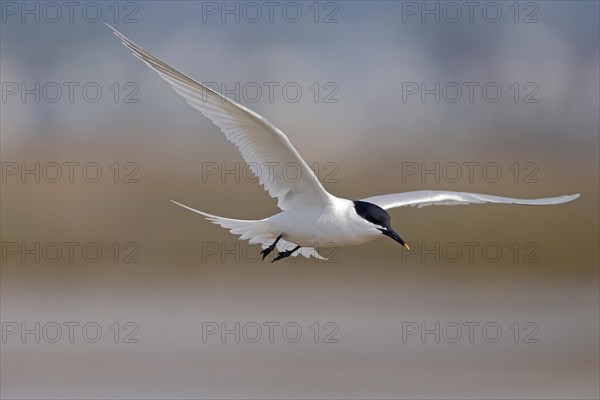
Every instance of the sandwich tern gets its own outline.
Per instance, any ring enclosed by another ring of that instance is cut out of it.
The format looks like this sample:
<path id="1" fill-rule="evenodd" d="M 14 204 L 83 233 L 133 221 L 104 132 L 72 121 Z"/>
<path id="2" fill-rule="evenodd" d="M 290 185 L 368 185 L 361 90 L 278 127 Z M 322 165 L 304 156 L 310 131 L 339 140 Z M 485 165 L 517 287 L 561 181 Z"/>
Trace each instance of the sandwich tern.
<path id="1" fill-rule="evenodd" d="M 299 172 L 299 178 L 292 181 L 283 176 L 282 171 L 275 171 L 271 174 L 257 174 L 257 178 L 271 197 L 276 198 L 281 212 L 261 220 L 242 220 L 225 218 L 197 210 L 172 200 L 176 204 L 202 216 L 252 244 L 260 244 L 262 248 L 261 254 L 263 259 L 277 248 L 278 254 L 272 261 L 299 255 L 324 259 L 315 249 L 328 245 L 347 246 L 365 243 L 384 235 L 396 241 L 408 249 L 408 245 L 392 227 L 390 217 L 386 210 L 404 206 L 454 205 L 465 204 L 496 203 L 534 205 L 551 205 L 565 203 L 578 198 L 579 194 L 537 199 L 521 199 L 473 193 L 432 190 L 425 190 L 374 196 L 355 201 L 337 197 L 326 191 L 314 173 L 300 155 L 283 132 L 262 116 L 192 79 L 145 51 L 111 26 L 107 24 L 136 57 L 142 60 L 173 88 L 189 104 L 218 126 L 228 140 L 235 145 L 248 165 L 282 165 L 293 164 Z"/>

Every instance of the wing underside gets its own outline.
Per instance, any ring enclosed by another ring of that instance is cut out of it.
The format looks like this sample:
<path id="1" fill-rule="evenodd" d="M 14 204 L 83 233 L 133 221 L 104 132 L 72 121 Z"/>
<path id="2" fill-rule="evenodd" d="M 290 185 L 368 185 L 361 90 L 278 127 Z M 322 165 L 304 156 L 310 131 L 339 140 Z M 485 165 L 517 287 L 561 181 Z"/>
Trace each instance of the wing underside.
<path id="1" fill-rule="evenodd" d="M 575 199 L 580 196 L 577 194 L 535 199 L 523 199 L 464 192 L 458 192 L 431 190 L 424 190 L 376 196 L 363 199 L 363 201 L 369 202 L 377 205 L 384 209 L 388 209 L 406 206 L 415 206 L 419 208 L 432 205 L 453 205 L 476 204 L 488 203 L 509 204 L 534 205 L 553 205 L 565 203 Z"/>
<path id="2" fill-rule="evenodd" d="M 321 206 L 329 202 L 330 196 L 320 183 L 316 175 L 302 158 L 283 132 L 263 117 L 187 76 L 145 51 L 118 31 L 111 27 L 113 31 L 132 52 L 135 56 L 143 61 L 163 79 L 168 82 L 177 93 L 182 96 L 189 105 L 198 110 L 220 128 L 228 140 L 236 146 L 247 164 L 271 196 L 278 199 L 278 207 L 283 210 L 311 205 Z"/>

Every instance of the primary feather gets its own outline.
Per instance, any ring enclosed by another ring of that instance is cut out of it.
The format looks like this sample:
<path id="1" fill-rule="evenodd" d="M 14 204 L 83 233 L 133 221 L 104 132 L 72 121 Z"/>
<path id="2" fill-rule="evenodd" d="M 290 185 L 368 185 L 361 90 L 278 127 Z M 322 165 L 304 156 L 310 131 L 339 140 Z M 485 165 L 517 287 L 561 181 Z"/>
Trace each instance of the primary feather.
<path id="1" fill-rule="evenodd" d="M 220 128 L 228 140 L 237 147 L 245 161 L 251 168 L 261 183 L 271 196 L 278 199 L 278 207 L 282 210 L 311 206 L 322 206 L 330 201 L 330 194 L 323 188 L 316 175 L 302 158 L 282 131 L 270 122 L 258 114 L 185 75 L 147 52 L 109 25 L 112 30 L 133 53 L 137 57 L 143 61 L 169 83 L 175 91 L 182 96 L 189 105 L 198 110 Z M 290 166 L 294 167 L 294 174 L 299 173 L 293 180 L 285 178 L 284 173 Z"/>
<path id="2" fill-rule="evenodd" d="M 489 203 L 520 204 L 525 205 L 552 205 L 564 203 L 571 201 L 579 197 L 579 194 L 565 195 L 554 197 L 535 199 L 522 199 L 474 193 L 431 190 L 424 190 L 422 191 L 416 191 L 375 196 L 370 197 L 362 200 L 364 201 L 375 204 L 384 209 L 406 206 L 416 206 L 419 208 L 432 205 L 453 205 Z"/>

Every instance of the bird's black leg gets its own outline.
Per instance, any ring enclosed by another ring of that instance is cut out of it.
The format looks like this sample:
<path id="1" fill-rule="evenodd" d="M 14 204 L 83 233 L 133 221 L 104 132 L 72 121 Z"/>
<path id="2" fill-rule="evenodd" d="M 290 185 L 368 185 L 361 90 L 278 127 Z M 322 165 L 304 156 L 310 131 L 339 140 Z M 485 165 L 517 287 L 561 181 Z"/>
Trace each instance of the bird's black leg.
<path id="1" fill-rule="evenodd" d="M 276 245 L 281 238 L 282 238 L 282 234 L 280 234 L 272 244 L 268 247 L 262 250 L 260 254 L 262 255 L 262 260 L 263 260 L 275 249 Z"/>
<path id="2" fill-rule="evenodd" d="M 280 252 L 271 262 L 277 261 L 290 256 L 302 246 L 297 245 L 294 249 L 288 251 Z"/>

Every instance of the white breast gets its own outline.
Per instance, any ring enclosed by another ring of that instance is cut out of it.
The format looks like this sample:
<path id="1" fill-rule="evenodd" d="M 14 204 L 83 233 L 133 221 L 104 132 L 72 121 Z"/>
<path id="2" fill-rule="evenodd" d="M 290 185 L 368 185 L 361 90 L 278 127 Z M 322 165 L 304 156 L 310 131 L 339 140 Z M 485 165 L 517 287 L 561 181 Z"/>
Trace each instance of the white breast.
<path id="1" fill-rule="evenodd" d="M 361 244 L 381 236 L 380 232 L 371 224 L 356 214 L 353 202 L 345 199 L 335 198 L 331 205 L 325 208 L 288 209 L 267 219 L 272 224 L 275 231 L 283 234 L 286 239 L 303 247 L 326 246 L 345 246 Z"/>

